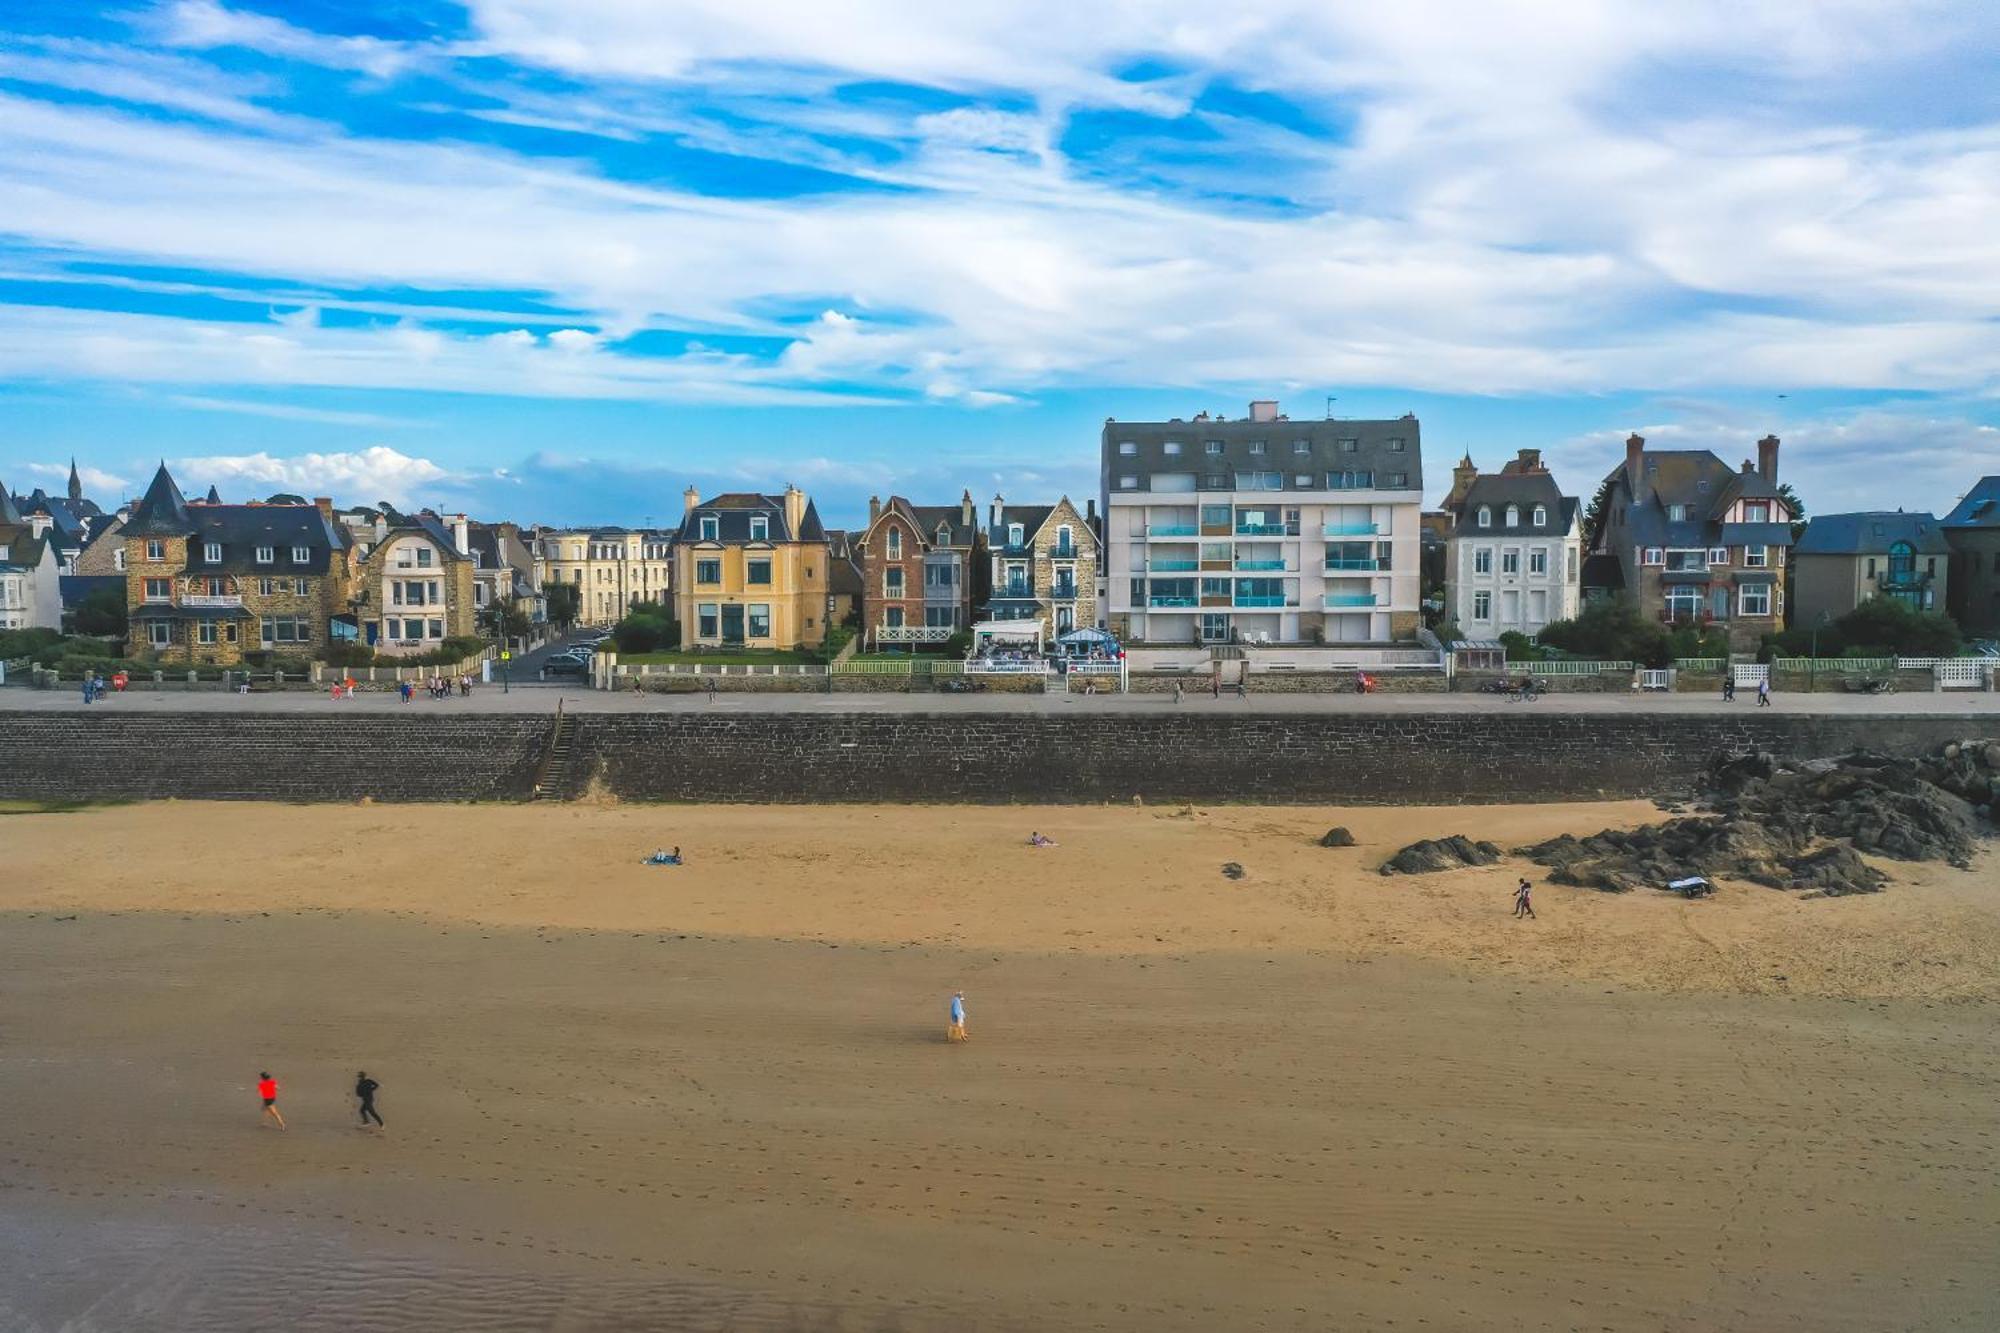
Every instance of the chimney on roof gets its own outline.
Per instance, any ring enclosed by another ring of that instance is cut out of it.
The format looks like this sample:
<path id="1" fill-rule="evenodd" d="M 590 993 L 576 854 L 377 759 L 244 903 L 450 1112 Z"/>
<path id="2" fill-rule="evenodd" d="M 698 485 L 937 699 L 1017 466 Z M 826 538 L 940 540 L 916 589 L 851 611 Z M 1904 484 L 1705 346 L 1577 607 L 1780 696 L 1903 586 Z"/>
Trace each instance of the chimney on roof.
<path id="1" fill-rule="evenodd" d="M 1094 525 L 1097 521 L 1097 507 L 1095 497 L 1088 497 L 1086 503 L 1086 521 Z"/>
<path id="2" fill-rule="evenodd" d="M 1279 419 L 1279 403 L 1275 400 L 1253 400 L 1249 405 L 1249 420 L 1254 423 L 1268 423 Z"/>
<path id="3" fill-rule="evenodd" d="M 1779 438 L 1773 434 L 1762 438 L 1758 443 L 1758 472 L 1767 483 L 1776 486 L 1779 445 Z"/>
<path id="4" fill-rule="evenodd" d="M 1443 503 L 1447 510 L 1455 509 L 1465 498 L 1472 484 L 1478 478 L 1478 470 L 1467 452 L 1453 469 L 1452 476 L 1452 485 Z"/>
<path id="5" fill-rule="evenodd" d="M 1636 433 L 1632 433 L 1627 439 L 1625 469 L 1630 499 L 1637 500 L 1643 467 L 1644 438 Z"/>
<path id="6" fill-rule="evenodd" d="M 696 487 L 689 485 L 683 493 L 684 507 L 684 513 L 692 512 L 700 503 L 700 493 Z"/>
<path id="7" fill-rule="evenodd" d="M 1546 470 L 1542 463 L 1540 449 L 1524 448 L 1518 451 L 1516 470 L 1521 473 L 1539 473 Z"/>
<path id="8" fill-rule="evenodd" d="M 882 510 L 882 505 L 879 496 L 871 495 L 868 504 L 868 522 L 871 527 L 880 517 Z"/>
<path id="9" fill-rule="evenodd" d="M 1741 473 L 1746 476 L 1751 475 L 1754 469 L 1751 461 L 1745 458 L 1741 465 Z"/>
<path id="10" fill-rule="evenodd" d="M 334 520 L 332 501 L 329 497 L 315 497 L 313 501 L 314 507 L 319 510 L 322 517 L 327 523 L 332 524 Z"/>
<path id="11" fill-rule="evenodd" d="M 989 505 L 989 529 L 995 529 L 999 527 L 1004 510 L 1004 497 L 997 492 Z"/>
<path id="12" fill-rule="evenodd" d="M 444 516 L 457 551 L 461 556 L 470 554 L 469 539 L 469 520 L 467 515 L 461 513 Z"/>
<path id="13" fill-rule="evenodd" d="M 961 527 L 972 528 L 976 523 L 976 509 L 968 488 L 962 491 L 960 517 Z"/>
<path id="14" fill-rule="evenodd" d="M 795 541 L 799 540 L 806 506 L 806 494 L 794 485 L 788 483 L 783 495 L 783 511 L 790 539 Z"/>

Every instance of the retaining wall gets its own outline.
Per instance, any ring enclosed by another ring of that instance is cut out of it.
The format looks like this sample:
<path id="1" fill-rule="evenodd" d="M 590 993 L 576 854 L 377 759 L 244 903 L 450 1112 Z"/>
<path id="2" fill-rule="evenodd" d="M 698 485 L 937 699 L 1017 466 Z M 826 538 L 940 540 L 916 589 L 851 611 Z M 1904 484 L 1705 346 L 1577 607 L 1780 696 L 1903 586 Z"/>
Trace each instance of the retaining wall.
<path id="1" fill-rule="evenodd" d="M 1716 753 L 1759 747 L 1792 756 L 1834 755 L 1859 747 L 1911 754 L 1979 729 L 1979 719 L 1946 715 L 1818 716 L 1745 710 L 1725 716 L 1662 713 L 1582 714 L 1525 708 L 1486 713 L 1259 715 L 1254 700 L 1235 710 L 1080 716 L 1004 713 L 575 713 L 568 797 L 597 786 L 623 799 L 674 801 L 1088 802 L 1131 799 L 1329 803 L 1474 803 L 1644 796 L 1684 787 Z M 492 715 L 316 718 L 245 711 L 239 714 L 0 713 L 0 798 L 162 798 L 427 801 L 526 798 L 553 723 L 545 716 Z"/>

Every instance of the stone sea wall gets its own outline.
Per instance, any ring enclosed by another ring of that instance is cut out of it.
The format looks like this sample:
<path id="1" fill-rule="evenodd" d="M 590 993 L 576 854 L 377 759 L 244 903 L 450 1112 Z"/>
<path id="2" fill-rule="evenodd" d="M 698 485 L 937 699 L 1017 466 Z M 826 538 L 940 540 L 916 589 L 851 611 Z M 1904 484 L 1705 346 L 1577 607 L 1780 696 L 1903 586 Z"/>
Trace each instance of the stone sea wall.
<path id="1" fill-rule="evenodd" d="M 1860 746 L 1909 755 L 1957 738 L 1977 723 L 1948 716 L 1819 716 L 1746 710 L 1724 716 L 1571 713 L 1523 708 L 1484 714 L 1258 714 L 1253 700 L 1239 710 L 1081 716 L 998 713 L 588 713 L 572 715 L 573 742 L 563 795 L 598 791 L 626 800 L 697 801 L 1026 803 L 1167 800 L 1338 803 L 1481 803 L 1639 796 L 1671 790 L 1692 780 L 1714 754 L 1757 747 L 1790 757 L 1836 755 Z M 552 719 L 525 715 L 327 716 L 235 714 L 0 713 L 0 799 L 516 800 L 528 797 L 552 735 Z"/>

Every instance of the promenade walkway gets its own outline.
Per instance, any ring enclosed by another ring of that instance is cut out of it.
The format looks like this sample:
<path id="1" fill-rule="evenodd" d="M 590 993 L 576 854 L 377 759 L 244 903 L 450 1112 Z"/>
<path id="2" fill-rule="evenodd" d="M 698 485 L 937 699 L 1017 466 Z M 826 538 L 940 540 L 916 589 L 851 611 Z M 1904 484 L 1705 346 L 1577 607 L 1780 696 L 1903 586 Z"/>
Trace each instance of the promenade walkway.
<path id="1" fill-rule="evenodd" d="M 1162 694 L 1117 695 L 880 693 L 718 694 L 712 703 L 702 694 L 612 694 L 575 686 L 517 686 L 505 693 L 497 684 L 477 688 L 471 697 L 434 701 L 421 695 L 406 705 L 390 692 L 364 692 L 356 700 L 335 702 L 321 692 L 300 690 L 242 696 L 215 691 L 134 690 L 87 707 L 104 713 L 300 713 L 320 716 L 347 713 L 554 713 L 559 705 L 571 712 L 895 714 L 1100 714 L 1249 713 L 1261 715 L 1392 714 L 1486 714 L 1522 711 L 1581 714 L 1656 713 L 1693 716 L 1758 711 L 1754 696 L 1746 689 L 1730 704 L 1711 694 L 1556 694 L 1528 704 L 1484 694 L 1252 694 L 1241 699 L 1226 691 L 1219 701 L 1192 690 L 1181 704 Z M 1839 716 L 1961 714 L 1987 728 L 2000 719 L 2000 693 L 1961 691 L 1867 695 L 1774 693 L 1769 711 Z M 6 714 L 85 710 L 78 691 L 0 687 L 0 731 Z"/>

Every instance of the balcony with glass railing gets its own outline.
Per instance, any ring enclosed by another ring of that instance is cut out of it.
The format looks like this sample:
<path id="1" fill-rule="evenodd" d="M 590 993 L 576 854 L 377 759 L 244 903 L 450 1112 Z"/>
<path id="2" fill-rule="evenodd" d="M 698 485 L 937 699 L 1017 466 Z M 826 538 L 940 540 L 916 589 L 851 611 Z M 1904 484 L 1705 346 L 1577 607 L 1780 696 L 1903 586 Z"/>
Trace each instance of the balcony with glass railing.
<path id="1" fill-rule="evenodd" d="M 1170 609 L 1183 608 L 1190 609 L 1197 606 L 1197 598 L 1190 595 L 1155 595 L 1149 596 L 1147 603 L 1149 607 Z"/>
<path id="2" fill-rule="evenodd" d="M 1260 594 L 1238 593 L 1233 600 L 1233 606 L 1240 608 L 1281 608 L 1289 606 L 1296 606 L 1296 602 L 1288 599 L 1282 594 Z"/>
<path id="3" fill-rule="evenodd" d="M 1372 522 L 1329 522 L 1322 525 L 1321 532 L 1324 537 L 1342 537 L 1379 535 L 1379 525 Z"/>
<path id="4" fill-rule="evenodd" d="M 1194 523 L 1150 523 L 1143 526 L 1143 535 L 1149 539 L 1167 539 L 1178 538 L 1183 539 L 1196 536 L 1198 531 Z"/>
<path id="5" fill-rule="evenodd" d="M 1325 572 L 1334 574 L 1367 573 L 1377 572 L 1381 566 L 1375 557 L 1358 558 L 1341 557 L 1326 559 L 1323 566 Z"/>
<path id="6" fill-rule="evenodd" d="M 1150 572 L 1195 572 L 1200 562 L 1192 557 L 1172 556 L 1174 557 L 1154 557 L 1146 560 L 1145 567 Z"/>
<path id="7" fill-rule="evenodd" d="M 1279 558 L 1258 557 L 1256 558 L 1237 558 L 1234 563 L 1234 568 L 1239 571 L 1249 572 L 1262 571 L 1283 571 L 1286 567 L 1285 559 Z"/>
<path id="8" fill-rule="evenodd" d="M 1257 523 L 1238 521 L 1233 530 L 1235 535 L 1246 536 L 1282 537 L 1288 534 L 1287 526 L 1283 523 Z"/>
<path id="9" fill-rule="evenodd" d="M 1380 604 L 1377 595 L 1373 593 L 1328 593 L 1323 595 L 1323 606 L 1327 609 L 1349 609 L 1374 607 Z"/>

